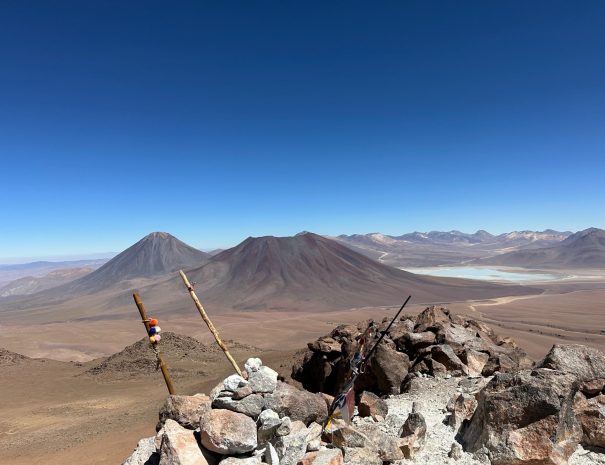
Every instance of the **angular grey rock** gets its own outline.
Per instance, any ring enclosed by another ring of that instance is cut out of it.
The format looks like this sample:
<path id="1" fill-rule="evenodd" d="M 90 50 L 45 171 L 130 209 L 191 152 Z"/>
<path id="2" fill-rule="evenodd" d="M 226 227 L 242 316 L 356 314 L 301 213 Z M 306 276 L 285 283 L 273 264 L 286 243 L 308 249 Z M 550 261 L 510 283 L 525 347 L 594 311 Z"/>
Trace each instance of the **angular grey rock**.
<path id="1" fill-rule="evenodd" d="M 158 431 L 163 425 L 167 419 L 171 419 L 177 422 L 182 426 L 189 429 L 196 429 L 199 425 L 200 418 L 203 413 L 210 409 L 210 398 L 203 394 L 197 394 L 193 396 L 175 395 L 169 395 L 159 412 L 159 422 L 156 428 Z"/>
<path id="2" fill-rule="evenodd" d="M 282 422 L 277 413 L 269 409 L 262 411 L 258 419 L 260 425 L 258 429 L 258 437 L 259 443 L 264 443 L 270 440 L 276 433 L 277 429 L 281 426 Z"/>
<path id="3" fill-rule="evenodd" d="M 319 395 L 300 390 L 292 386 L 282 382 L 278 382 L 274 392 L 265 395 L 265 407 L 278 413 L 280 417 L 287 416 L 293 421 L 298 420 L 308 424 L 314 421 L 321 424 L 327 419 L 327 407 L 325 402 Z"/>
<path id="4" fill-rule="evenodd" d="M 244 414 L 255 419 L 260 415 L 265 405 L 265 401 L 262 395 L 258 394 L 252 394 L 240 400 L 235 400 L 230 397 L 217 397 L 212 404 L 212 407 L 218 409 L 225 409 Z"/>
<path id="5" fill-rule="evenodd" d="M 299 421 L 293 421 L 290 434 L 286 436 L 277 436 L 272 442 L 276 450 L 280 460 L 280 465 L 296 465 L 302 458 L 306 452 L 308 442 L 307 438 L 308 434 L 308 430 L 303 422 Z"/>
<path id="6" fill-rule="evenodd" d="M 581 345 L 565 345 L 555 344 L 538 366 L 542 368 L 548 368 L 561 371 L 575 375 L 581 382 L 588 381 L 598 378 L 605 378 L 605 353 L 593 348 Z"/>
<path id="7" fill-rule="evenodd" d="M 249 384 L 247 380 L 236 374 L 232 374 L 223 381 L 223 385 L 225 390 L 234 392 L 243 387 Z"/>
<path id="8" fill-rule="evenodd" d="M 151 437 L 142 439 L 138 442 L 137 446 L 133 452 L 122 465 L 159 465 L 159 454 L 156 454 L 155 437 Z"/>
<path id="9" fill-rule="evenodd" d="M 274 446 L 270 443 L 268 443 L 263 458 L 264 456 L 264 461 L 269 465 L 279 465 L 279 457 L 277 452 Z"/>
<path id="10" fill-rule="evenodd" d="M 259 370 L 262 366 L 262 362 L 260 358 L 249 358 L 245 363 L 244 367 L 246 371 L 249 375 L 253 372 L 255 372 Z"/>
<path id="11" fill-rule="evenodd" d="M 218 409 L 213 409 L 203 415 L 200 422 L 201 439 L 202 445 L 211 451 L 223 454 L 234 455 L 253 451 L 257 446 L 257 435 L 256 424 L 254 420 L 246 415 L 228 410 Z"/>
<path id="12" fill-rule="evenodd" d="M 292 430 L 292 422 L 290 418 L 286 416 L 281 419 L 281 423 L 278 427 L 276 431 L 276 435 L 279 436 L 285 436 L 290 434 Z"/>
<path id="13" fill-rule="evenodd" d="M 266 366 L 261 366 L 258 370 L 250 372 L 248 380 L 254 393 L 272 393 L 276 389 L 277 383 L 278 373 L 272 369 Z"/>

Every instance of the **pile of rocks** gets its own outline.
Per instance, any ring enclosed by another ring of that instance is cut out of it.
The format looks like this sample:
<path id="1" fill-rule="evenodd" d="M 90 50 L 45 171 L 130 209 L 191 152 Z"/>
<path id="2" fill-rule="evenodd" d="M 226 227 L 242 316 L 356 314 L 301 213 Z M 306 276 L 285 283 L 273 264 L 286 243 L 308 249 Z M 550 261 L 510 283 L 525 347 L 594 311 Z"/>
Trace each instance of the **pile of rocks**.
<path id="1" fill-rule="evenodd" d="M 246 379 L 238 375 L 231 375 L 211 391 L 210 395 L 200 394 L 192 396 L 171 395 L 160 410 L 156 436 L 142 440 L 131 457 L 126 460 L 125 465 L 191 465 L 257 465 L 264 463 L 271 465 L 295 465 L 301 461 L 306 465 L 316 463 L 342 463 L 342 454 L 339 448 L 331 449 L 321 442 L 322 424 L 327 419 L 327 405 L 324 397 L 294 387 L 279 381 L 277 372 L 266 366 L 257 358 L 251 358 L 245 364 Z"/>
<path id="2" fill-rule="evenodd" d="M 524 351 L 518 348 L 512 339 L 498 336 L 490 327 L 481 322 L 450 313 L 447 308 L 431 306 L 416 317 L 406 316 L 395 322 L 369 362 L 367 371 L 356 379 L 356 392 L 371 391 L 380 395 L 397 394 L 410 388 L 415 376 L 490 376 L 497 372 L 505 372 L 532 367 L 532 362 Z M 386 320 L 379 324 L 371 320 L 356 325 L 340 325 L 328 335 L 308 344 L 308 350 L 302 361 L 293 367 L 292 377 L 301 382 L 304 388 L 312 392 L 322 392 L 335 395 L 343 389 L 352 359 L 358 347 L 358 339 L 366 330 L 369 324 L 374 324 L 379 330 L 384 330 L 390 321 Z"/>
<path id="3" fill-rule="evenodd" d="M 330 335 L 310 344 L 306 359 L 293 370 L 306 387 L 316 382 L 324 391 L 313 393 L 279 381 L 277 373 L 255 358 L 246 361 L 244 376 L 230 375 L 207 395 L 169 396 L 160 411 L 156 436 L 142 440 L 125 465 L 382 465 L 389 463 L 477 465 L 481 463 L 496 465 L 585 465 L 605 462 L 605 428 L 605 353 L 580 345 L 555 345 L 544 359 L 533 366 L 525 354 L 509 339 L 498 337 L 487 325 L 450 314 L 446 309 L 431 306 L 416 318 L 405 317 L 396 324 L 389 338 L 380 345 L 357 389 L 358 403 L 352 425 L 336 418 L 322 431 L 333 396 L 344 383 L 347 365 L 356 348 L 356 337 L 364 332 L 366 323 L 357 327 L 339 326 Z"/>

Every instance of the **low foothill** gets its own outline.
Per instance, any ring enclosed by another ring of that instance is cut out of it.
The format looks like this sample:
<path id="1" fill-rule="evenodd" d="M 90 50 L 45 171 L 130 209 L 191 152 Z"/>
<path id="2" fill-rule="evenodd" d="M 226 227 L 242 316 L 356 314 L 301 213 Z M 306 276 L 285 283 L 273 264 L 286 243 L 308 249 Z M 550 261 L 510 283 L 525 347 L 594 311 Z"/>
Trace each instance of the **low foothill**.
<path id="1" fill-rule="evenodd" d="M 341 394 L 349 376 L 351 361 L 357 352 L 360 338 L 371 323 L 384 332 L 389 322 L 363 322 L 356 326 L 341 326 L 310 344 L 304 358 L 293 367 L 293 378 L 301 382 L 303 390 L 279 380 L 277 373 L 257 359 L 248 359 L 243 376 L 229 376 L 207 395 L 169 396 L 160 411 L 156 436 L 142 440 L 125 465 L 182 465 L 191 464 L 214 465 L 381 465 L 385 463 L 440 463 L 511 465 L 584 465 L 604 462 L 605 432 L 605 353 L 580 345 L 555 345 L 544 359 L 534 364 L 511 339 L 498 336 L 484 323 L 452 314 L 444 308 L 430 307 L 417 316 L 405 316 L 396 322 L 380 344 L 355 384 L 356 400 L 355 416 L 350 424 L 336 417 L 324 428 L 333 396 Z"/>

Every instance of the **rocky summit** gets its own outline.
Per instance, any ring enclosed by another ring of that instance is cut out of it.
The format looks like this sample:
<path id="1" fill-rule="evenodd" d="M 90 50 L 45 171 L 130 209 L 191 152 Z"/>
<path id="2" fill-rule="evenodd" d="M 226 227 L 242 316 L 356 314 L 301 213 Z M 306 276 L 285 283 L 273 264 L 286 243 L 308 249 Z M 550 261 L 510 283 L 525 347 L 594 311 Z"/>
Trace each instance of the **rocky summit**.
<path id="1" fill-rule="evenodd" d="M 407 316 L 397 321 L 369 361 L 367 369 L 356 388 L 357 399 L 354 416 L 349 425 L 337 416 L 326 425 L 329 406 L 348 378 L 347 367 L 370 321 L 354 326 L 339 326 L 328 335 L 310 344 L 305 357 L 293 367 L 293 375 L 305 386 L 304 390 L 279 380 L 276 372 L 257 358 L 247 360 L 242 376 L 230 375 L 208 394 L 169 396 L 160 410 L 155 436 L 141 440 L 124 465 L 367 465 L 402 464 L 582 465 L 605 464 L 605 354 L 588 347 L 576 345 L 555 345 L 543 360 L 534 363 L 509 339 L 498 336 L 486 324 L 452 314 L 442 307 L 430 307 L 416 317 Z M 388 321 L 377 324 L 379 331 L 384 330 Z"/>

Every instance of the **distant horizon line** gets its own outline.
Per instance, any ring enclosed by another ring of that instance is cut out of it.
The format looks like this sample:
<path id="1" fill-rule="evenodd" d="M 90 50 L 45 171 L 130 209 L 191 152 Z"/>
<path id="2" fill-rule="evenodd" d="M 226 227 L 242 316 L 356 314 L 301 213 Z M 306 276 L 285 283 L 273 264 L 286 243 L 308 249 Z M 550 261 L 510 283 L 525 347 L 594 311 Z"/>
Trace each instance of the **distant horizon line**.
<path id="1" fill-rule="evenodd" d="M 96 260 L 111 259 L 123 251 L 117 252 L 100 252 L 45 255 L 17 257 L 19 256 L 0 257 L 0 266 L 17 265 L 27 264 L 39 262 L 55 262 L 87 260 Z M 399 234 L 392 234 L 382 233 L 378 231 L 363 233 L 342 234 L 336 235 L 314 233 L 311 231 L 303 230 L 296 234 L 308 232 L 326 237 L 337 237 L 343 235 L 349 236 L 356 235 L 382 234 L 394 237 L 417 233 L 424 234 L 435 232 L 447 233 L 454 232 L 471 235 L 483 231 L 495 236 L 517 232 L 530 232 L 543 233 L 547 231 L 552 231 L 560 233 L 574 233 L 595 227 L 591 226 L 587 228 L 576 230 L 560 230 L 552 228 L 546 228 L 542 230 L 521 229 L 498 233 L 493 233 L 485 229 L 481 228 L 473 232 L 465 232 L 457 229 L 443 230 L 434 230 L 420 231 L 416 230 Z M 223 247 L 201 248 L 191 245 L 202 252 L 210 252 L 216 250 L 225 250 L 238 244 L 236 244 Z M 126 247 L 126 249 L 145 237 L 160 231 L 152 231 Z M 294 237 L 296 233 L 291 236 L 282 236 L 285 237 Z M 168 232 L 172 237 L 178 237 Z"/>

